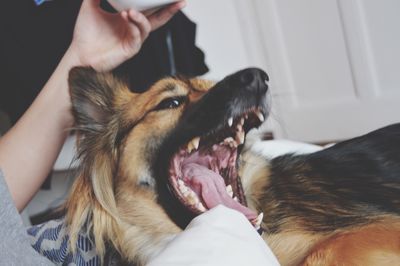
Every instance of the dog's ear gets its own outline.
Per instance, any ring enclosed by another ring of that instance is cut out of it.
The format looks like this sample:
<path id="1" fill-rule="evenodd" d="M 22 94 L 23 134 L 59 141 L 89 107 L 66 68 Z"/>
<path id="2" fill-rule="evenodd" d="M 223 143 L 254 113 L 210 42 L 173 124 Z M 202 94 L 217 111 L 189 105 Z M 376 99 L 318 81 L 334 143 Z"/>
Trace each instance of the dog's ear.
<path id="1" fill-rule="evenodd" d="M 118 109 L 118 105 L 122 102 L 115 99 L 123 99 L 125 95 L 126 102 L 130 100 L 130 93 L 126 85 L 110 73 L 97 73 L 94 69 L 87 67 L 76 67 L 71 70 L 69 76 L 69 85 L 72 104 L 72 109 L 76 122 L 76 126 L 84 132 L 87 131 L 98 131 L 107 126 L 107 125 L 112 119 Z"/>
<path id="2" fill-rule="evenodd" d="M 71 191 L 71 195 L 67 204 L 67 222 L 69 226 L 71 243 L 77 242 L 78 232 L 90 216 L 95 220 L 92 225 L 95 234 L 96 250 L 101 255 L 105 253 L 105 239 L 115 240 L 112 224 L 118 222 L 118 217 L 114 192 L 114 177 L 116 172 L 118 148 L 116 144 L 117 136 L 123 122 L 122 117 L 124 106 L 131 101 L 132 94 L 124 83 L 109 73 L 98 73 L 93 69 L 85 67 L 76 67 L 71 70 L 69 76 L 69 83 L 73 114 L 75 118 L 75 129 L 79 134 L 77 149 L 77 155 L 80 165 L 77 171 L 78 178 Z"/>

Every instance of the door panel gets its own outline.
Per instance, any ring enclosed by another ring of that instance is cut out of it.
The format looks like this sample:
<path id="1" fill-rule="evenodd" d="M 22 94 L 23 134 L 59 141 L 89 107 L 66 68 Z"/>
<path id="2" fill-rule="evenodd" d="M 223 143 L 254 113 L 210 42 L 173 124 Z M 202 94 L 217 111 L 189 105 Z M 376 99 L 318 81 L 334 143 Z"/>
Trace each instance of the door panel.
<path id="1" fill-rule="evenodd" d="M 301 1 L 289 0 L 260 0 L 255 2 L 260 25 L 263 33 L 269 33 L 263 36 L 268 55 L 272 78 L 273 102 L 276 106 L 275 117 L 278 121 L 277 136 L 305 141 L 320 142 L 350 138 L 374 129 L 400 120 L 400 49 L 400 18 L 397 14 L 400 9 L 400 1 L 394 0 L 369 1 L 361 0 L 305 0 Z"/>

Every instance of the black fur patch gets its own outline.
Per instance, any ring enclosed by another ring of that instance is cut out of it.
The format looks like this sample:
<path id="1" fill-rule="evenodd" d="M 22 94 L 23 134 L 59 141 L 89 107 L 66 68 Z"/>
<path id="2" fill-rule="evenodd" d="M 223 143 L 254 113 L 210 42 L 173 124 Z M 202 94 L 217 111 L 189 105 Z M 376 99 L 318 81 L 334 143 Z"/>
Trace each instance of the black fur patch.
<path id="1" fill-rule="evenodd" d="M 307 155 L 286 155 L 275 158 L 270 163 L 271 174 L 269 183 L 265 190 L 261 205 L 265 207 L 267 230 L 271 233 L 276 233 L 289 228 L 285 226 L 293 226 L 282 222 L 289 218 L 307 231 L 316 232 L 329 232 L 342 228 L 368 223 L 386 214 L 400 215 L 400 124 L 395 124 L 370 133 L 366 135 L 337 144 L 330 148 Z"/>

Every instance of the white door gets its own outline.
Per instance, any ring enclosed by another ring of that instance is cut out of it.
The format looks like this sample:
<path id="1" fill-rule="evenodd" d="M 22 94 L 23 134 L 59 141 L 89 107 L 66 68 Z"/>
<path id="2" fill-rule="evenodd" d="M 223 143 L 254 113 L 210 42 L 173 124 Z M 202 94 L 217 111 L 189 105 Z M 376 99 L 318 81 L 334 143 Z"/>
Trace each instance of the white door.
<path id="1" fill-rule="evenodd" d="M 350 138 L 391 123 L 400 122 L 400 0 L 196 0 L 190 0 L 188 4 L 189 16 L 198 22 L 199 44 L 208 54 L 209 64 L 212 70 L 211 77 L 217 78 L 234 70 L 252 65 L 265 68 L 270 75 L 273 112 L 271 119 L 276 136 L 286 138 L 314 142 L 333 141 Z"/>
<path id="2" fill-rule="evenodd" d="M 258 0 L 253 2 L 263 34 L 263 41 L 267 50 L 269 66 L 274 88 L 275 115 L 279 123 L 278 135 L 292 139 L 317 142 L 350 138 L 391 123 L 400 122 L 400 0 Z"/>

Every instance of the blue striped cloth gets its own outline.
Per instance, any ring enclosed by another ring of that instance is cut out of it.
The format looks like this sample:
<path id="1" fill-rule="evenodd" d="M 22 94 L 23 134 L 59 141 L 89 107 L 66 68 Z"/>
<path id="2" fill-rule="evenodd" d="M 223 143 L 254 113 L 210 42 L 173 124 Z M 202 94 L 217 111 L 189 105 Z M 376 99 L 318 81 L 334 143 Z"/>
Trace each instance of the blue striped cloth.
<path id="1" fill-rule="evenodd" d="M 94 245 L 88 233 L 83 230 L 79 233 L 78 240 L 76 244 L 76 253 L 71 253 L 69 246 L 69 237 L 66 232 L 66 229 L 63 218 L 58 220 L 54 220 L 35 226 L 31 227 L 27 230 L 30 238 L 32 247 L 39 253 L 46 257 L 56 265 L 66 265 L 89 266 L 95 266 L 100 265 L 100 258 L 96 255 Z"/>

